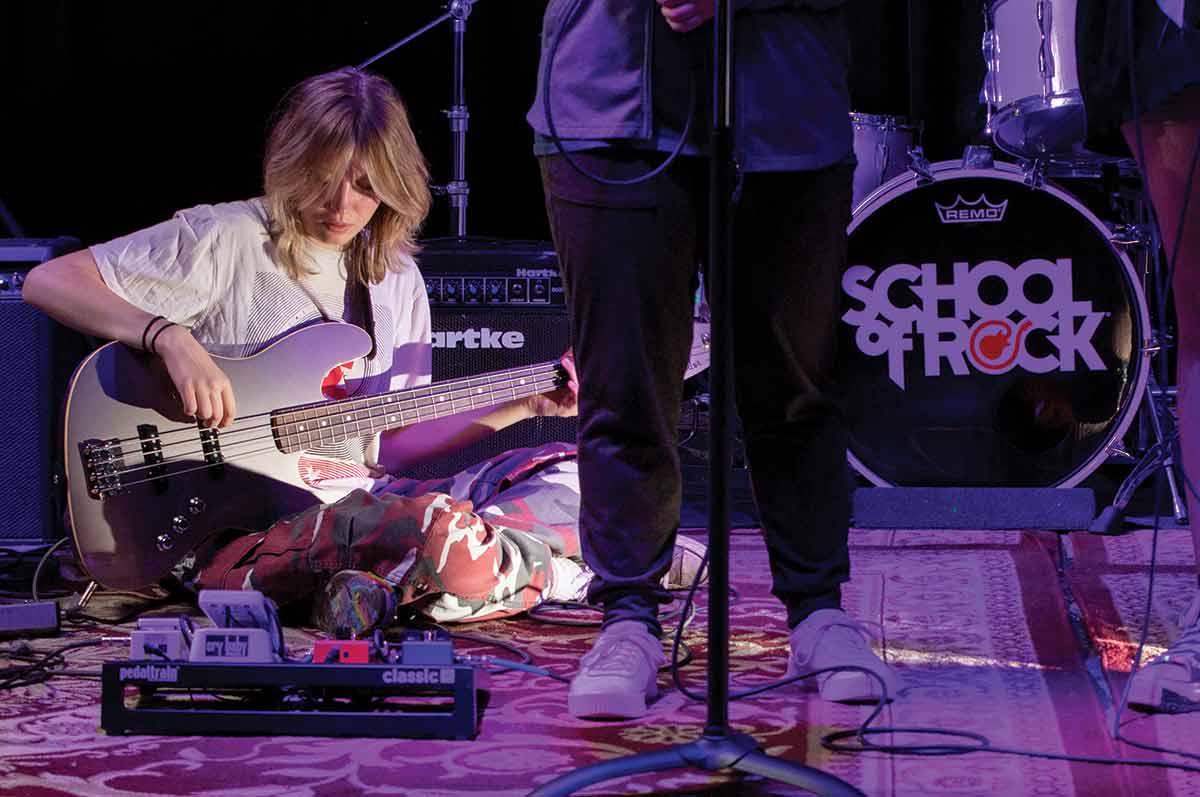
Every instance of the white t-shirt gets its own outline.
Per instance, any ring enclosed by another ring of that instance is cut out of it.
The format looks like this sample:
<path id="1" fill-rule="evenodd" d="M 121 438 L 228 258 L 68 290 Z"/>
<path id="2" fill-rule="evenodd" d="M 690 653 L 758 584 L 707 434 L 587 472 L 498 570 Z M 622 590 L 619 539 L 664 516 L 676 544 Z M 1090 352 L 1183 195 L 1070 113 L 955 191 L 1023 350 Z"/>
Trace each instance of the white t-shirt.
<path id="1" fill-rule="evenodd" d="M 227 357 L 248 357 L 296 328 L 324 320 L 314 300 L 321 304 L 329 318 L 358 323 L 340 252 L 311 245 L 305 249 L 318 273 L 304 277 L 305 291 L 273 258 L 265 204 L 259 200 L 199 206 L 176 213 L 170 220 L 90 248 L 105 282 L 118 296 L 146 311 L 191 328 L 195 338 L 211 353 Z M 324 382 L 326 396 L 367 395 L 429 383 L 431 378 L 431 336 L 429 307 L 423 278 L 412 259 L 406 257 L 400 271 L 390 271 L 381 283 L 370 286 L 376 356 L 334 368 Z M 372 490 L 389 480 L 377 466 L 378 435 L 374 435 L 312 450 L 301 459 L 302 478 L 319 492 L 321 501 L 330 501 L 357 488 Z"/>

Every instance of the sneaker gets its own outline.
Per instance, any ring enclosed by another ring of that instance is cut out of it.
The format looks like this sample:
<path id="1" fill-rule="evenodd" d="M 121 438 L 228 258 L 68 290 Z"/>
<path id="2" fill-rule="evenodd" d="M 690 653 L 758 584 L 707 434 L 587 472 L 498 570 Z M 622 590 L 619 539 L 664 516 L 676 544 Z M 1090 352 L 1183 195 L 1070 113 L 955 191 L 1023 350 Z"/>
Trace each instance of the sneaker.
<path id="1" fill-rule="evenodd" d="M 677 534 L 670 568 L 662 580 L 663 587 L 667 589 L 683 589 L 690 588 L 704 560 L 707 550 L 706 545 L 692 538 L 681 534 Z M 708 582 L 708 570 L 706 566 L 701 584 Z"/>
<path id="2" fill-rule="evenodd" d="M 633 620 L 615 622 L 603 628 L 591 650 L 581 658 L 578 674 L 571 681 L 568 694 L 568 709 L 577 718 L 600 719 L 632 719 L 645 715 L 647 700 L 657 697 L 657 671 L 666 662 L 661 643 L 643 623 Z"/>
<path id="3" fill-rule="evenodd" d="M 897 681 L 893 669 L 874 653 L 870 646 L 872 635 L 861 622 L 853 619 L 840 609 L 824 609 L 814 612 L 792 630 L 789 637 L 791 651 L 787 671 L 787 677 L 826 668 L 847 665 L 861 667 L 879 676 L 885 684 L 889 698 L 896 695 Z M 845 671 L 818 675 L 819 693 L 823 699 L 838 702 L 866 702 L 879 700 L 880 686 L 877 680 L 864 672 Z"/>
<path id="4" fill-rule="evenodd" d="M 582 563 L 572 559 L 556 556 L 550 560 L 550 585 L 543 593 L 543 600 L 570 603 L 581 603 L 586 601 L 587 588 L 594 576 L 593 571 Z"/>
<path id="5" fill-rule="evenodd" d="M 1128 701 L 1129 705 L 1146 711 L 1181 713 L 1200 710 L 1200 592 L 1198 592 L 1181 619 L 1179 635 L 1166 651 L 1143 666 L 1133 675 Z"/>
<path id="6" fill-rule="evenodd" d="M 543 594 L 543 600 L 581 603 L 586 602 L 587 587 L 594 576 L 594 572 L 583 563 L 576 560 L 557 556 L 552 558 L 550 586 Z M 689 589 L 707 553 L 707 546 L 692 538 L 677 534 L 670 568 L 660 581 L 665 589 Z M 700 583 L 706 583 L 708 579 L 707 568 Z"/>
<path id="7" fill-rule="evenodd" d="M 377 628 L 386 628 L 395 618 L 398 601 L 394 588 L 388 581 L 372 573 L 358 570 L 342 570 L 335 574 L 313 603 L 312 618 L 314 625 L 335 639 L 358 639 L 368 636 Z"/>

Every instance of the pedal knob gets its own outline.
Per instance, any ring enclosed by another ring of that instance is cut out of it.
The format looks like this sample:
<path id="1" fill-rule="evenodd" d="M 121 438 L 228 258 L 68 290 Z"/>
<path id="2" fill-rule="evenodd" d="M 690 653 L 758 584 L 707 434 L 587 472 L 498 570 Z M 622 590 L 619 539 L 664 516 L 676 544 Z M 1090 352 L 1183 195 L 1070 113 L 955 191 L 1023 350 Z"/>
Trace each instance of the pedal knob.
<path id="1" fill-rule="evenodd" d="M 181 534 L 187 531 L 190 525 L 190 524 L 186 517 L 182 515 L 175 515 L 172 520 L 172 531 L 177 534 Z"/>
<path id="2" fill-rule="evenodd" d="M 160 534 L 156 539 L 156 546 L 159 551 L 168 551 L 174 548 L 175 543 L 168 534 Z"/>
<path id="3" fill-rule="evenodd" d="M 194 497 L 188 500 L 188 510 L 193 515 L 200 515 L 206 508 L 206 504 L 204 500 L 198 497 Z"/>

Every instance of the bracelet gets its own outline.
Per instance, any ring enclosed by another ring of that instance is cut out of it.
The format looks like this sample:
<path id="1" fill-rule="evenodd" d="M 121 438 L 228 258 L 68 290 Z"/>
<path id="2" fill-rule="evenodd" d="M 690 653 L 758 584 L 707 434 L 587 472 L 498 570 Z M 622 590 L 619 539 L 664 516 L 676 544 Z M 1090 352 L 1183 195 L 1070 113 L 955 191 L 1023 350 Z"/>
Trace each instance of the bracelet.
<path id="1" fill-rule="evenodd" d="M 162 315 L 156 315 L 148 322 L 141 336 L 141 348 L 144 352 L 148 350 L 146 337 L 153 325 L 160 320 L 167 320 Z"/>
<path id="2" fill-rule="evenodd" d="M 149 351 L 157 355 L 158 353 L 155 347 L 157 339 L 167 328 L 178 325 L 173 322 L 167 321 L 167 323 L 161 326 L 150 339 Z"/>

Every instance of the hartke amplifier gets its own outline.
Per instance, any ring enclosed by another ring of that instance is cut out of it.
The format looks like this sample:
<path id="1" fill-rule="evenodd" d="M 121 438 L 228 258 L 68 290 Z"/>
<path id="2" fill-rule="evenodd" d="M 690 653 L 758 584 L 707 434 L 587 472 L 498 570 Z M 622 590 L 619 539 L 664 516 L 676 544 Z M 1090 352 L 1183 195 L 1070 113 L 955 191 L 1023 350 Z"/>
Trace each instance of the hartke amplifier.
<path id="1" fill-rule="evenodd" d="M 0 239 L 0 369 L 6 376 L 3 397 L 4 412 L 0 413 L 0 545 L 37 545 L 63 536 L 62 516 L 61 409 L 68 377 L 87 349 L 83 337 L 64 328 L 20 298 L 25 276 L 34 265 L 80 247 L 78 239 L 62 237 L 51 239 Z"/>
<path id="2" fill-rule="evenodd" d="M 465 377 L 522 365 L 558 359 L 569 344 L 569 328 L 563 288 L 553 248 L 547 242 L 468 238 L 425 240 L 417 260 L 426 284 L 431 309 L 434 381 Z M 452 475 L 481 461 L 511 449 L 536 446 L 555 441 L 575 442 L 577 423 L 575 418 L 537 418 L 522 421 L 454 454 L 410 469 L 405 475 L 422 479 Z"/>

